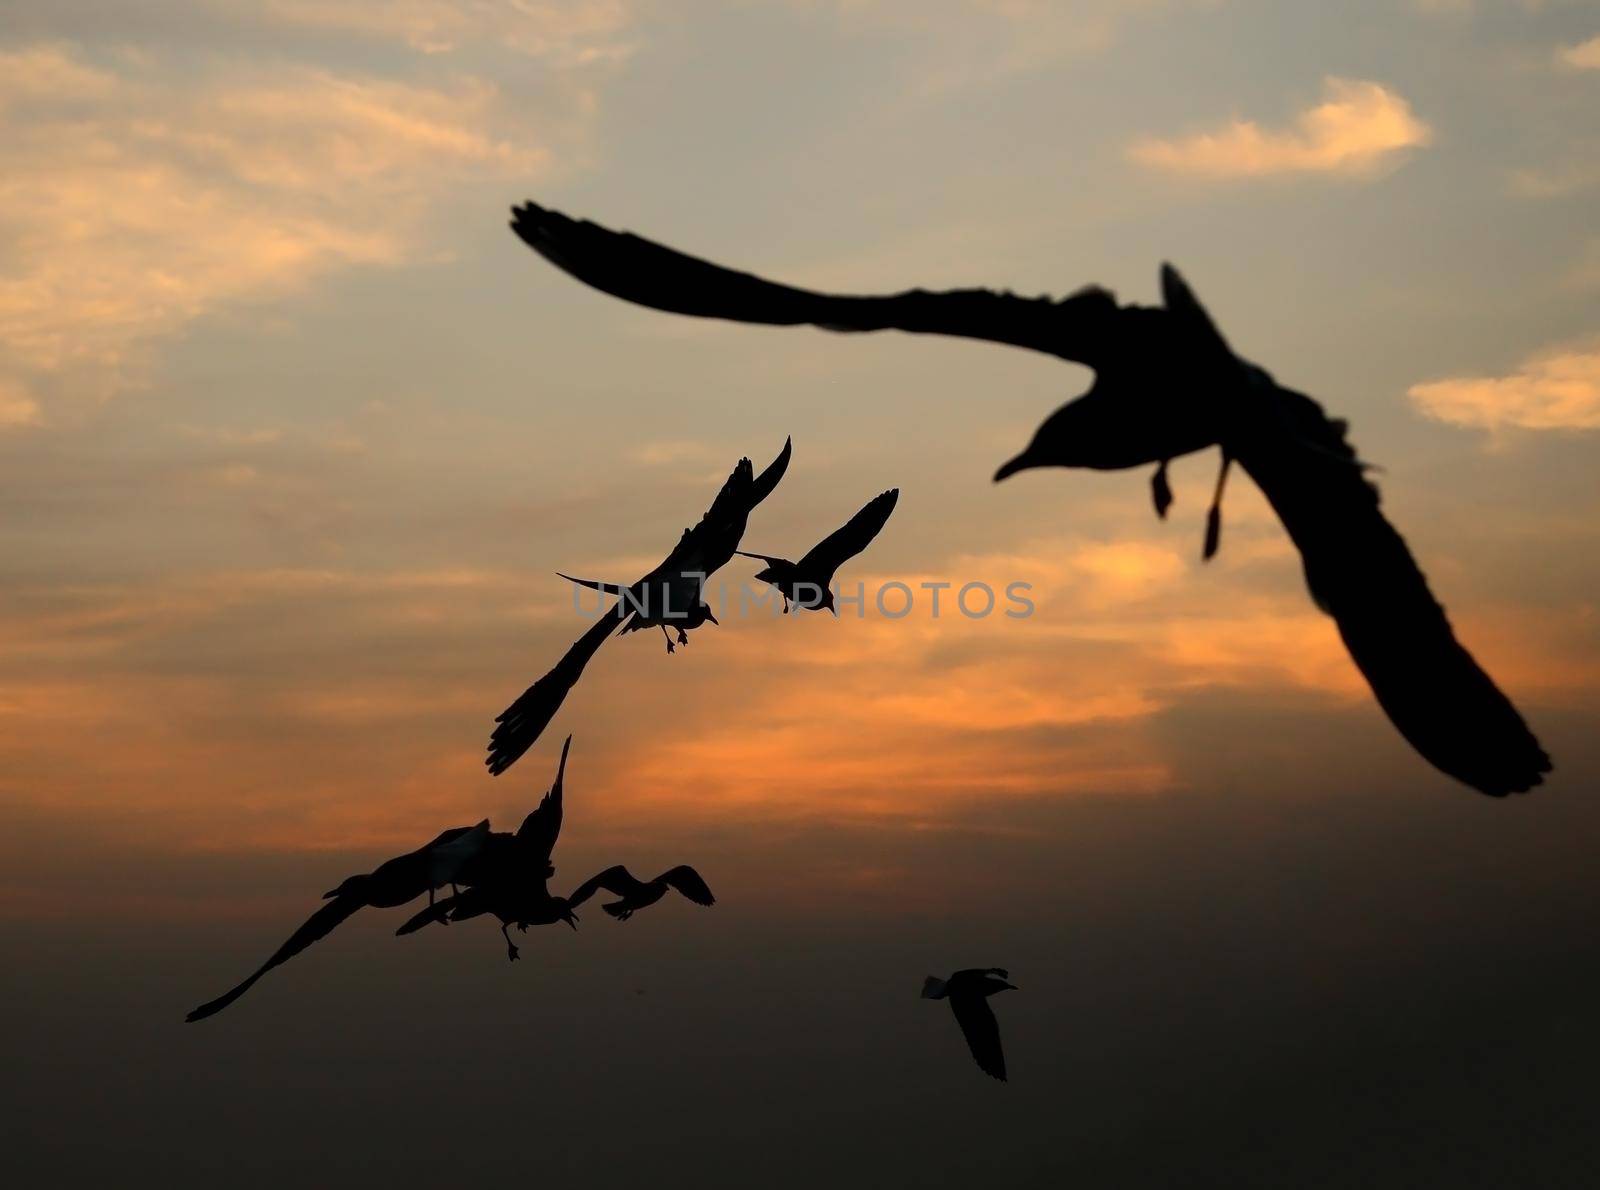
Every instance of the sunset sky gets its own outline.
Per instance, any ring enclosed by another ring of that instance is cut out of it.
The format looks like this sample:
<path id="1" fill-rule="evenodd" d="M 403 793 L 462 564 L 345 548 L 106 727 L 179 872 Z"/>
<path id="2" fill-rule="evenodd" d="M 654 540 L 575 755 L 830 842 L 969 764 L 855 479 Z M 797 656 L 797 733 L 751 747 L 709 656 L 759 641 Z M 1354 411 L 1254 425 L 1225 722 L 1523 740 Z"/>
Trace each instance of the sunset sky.
<path id="1" fill-rule="evenodd" d="M 168 1184 L 421 1181 L 464 1168 L 498 1179 L 562 1170 L 577 1183 L 818 1184 L 838 1161 L 898 1185 L 965 1173 L 1170 1187 L 1200 1168 L 1234 1185 L 1418 1185 L 1534 1163 L 1551 1186 L 1594 1144 L 1573 1116 L 1600 1053 L 1591 871 L 1600 835 L 1600 12 L 1590 0 L 713 0 L 521 3 L 515 0 L 11 0 L 0 11 L 0 1002 L 17 1068 L 9 1147 L 77 1185 L 139 1169 Z M 1199 562 L 1214 456 L 1176 463 L 1172 516 L 1154 518 L 1145 473 L 989 475 L 1091 374 L 1044 356 L 967 342 L 708 324 L 628 306 L 560 275 L 508 232 L 508 206 L 527 198 L 782 281 L 860 292 L 981 285 L 1059 296 L 1092 281 L 1155 304 L 1159 262 L 1176 262 L 1240 352 L 1341 415 L 1465 643 L 1520 705 L 1557 767 L 1534 796 L 1493 804 L 1428 767 L 1389 726 L 1304 586 L 1294 549 L 1247 480 L 1230 485 L 1220 557 Z M 869 590 L 868 614 L 726 617 L 669 658 L 654 632 L 608 642 L 541 743 L 500 779 L 480 763 L 492 718 L 586 627 L 556 571 L 630 581 L 663 557 L 743 454 L 764 465 L 792 434 L 793 465 L 749 523 L 747 548 L 795 556 L 887 486 L 902 492 L 887 530 L 840 577 Z M 555 889 L 620 861 L 642 875 L 693 862 L 720 897 L 708 912 L 674 899 L 628 923 L 530 932 L 512 969 L 488 924 L 395 941 L 392 914 L 367 911 L 203 1027 L 181 1016 L 255 967 L 341 877 L 482 816 L 510 830 L 544 790 L 564 734 L 575 735 Z M 946 1010 L 915 999 L 924 973 L 1008 965 L 1021 989 L 996 1001 L 1014 1073 L 1003 1089 L 972 1070 Z M 966 619 L 948 605 L 962 583 L 1031 583 L 1032 617 Z M 951 582 L 939 615 L 880 616 L 869 593 L 884 582 Z"/>

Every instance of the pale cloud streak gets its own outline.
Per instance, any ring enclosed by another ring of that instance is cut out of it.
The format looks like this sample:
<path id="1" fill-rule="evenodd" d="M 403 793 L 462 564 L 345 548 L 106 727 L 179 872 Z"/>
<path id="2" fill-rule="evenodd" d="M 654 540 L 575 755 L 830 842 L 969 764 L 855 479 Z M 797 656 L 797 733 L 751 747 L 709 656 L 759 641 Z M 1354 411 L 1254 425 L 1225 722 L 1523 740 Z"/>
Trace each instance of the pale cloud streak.
<path id="1" fill-rule="evenodd" d="M 1494 431 L 1510 428 L 1534 430 L 1586 430 L 1600 428 L 1600 344 L 1549 351 L 1533 357 L 1511 374 L 1495 377 L 1455 377 L 1419 384 L 1409 388 L 1409 396 L 1426 415 L 1452 424 Z"/>
<path id="2" fill-rule="evenodd" d="M 1128 150 L 1132 159 L 1144 165 L 1178 173 L 1219 178 L 1301 173 L 1371 175 L 1404 151 L 1430 143 L 1432 129 L 1414 114 L 1406 98 L 1376 82 L 1328 77 L 1323 101 L 1298 116 L 1292 128 L 1281 130 L 1265 128 L 1254 120 L 1235 119 L 1219 131 L 1169 139 L 1150 138 L 1136 143 Z"/>
<path id="3" fill-rule="evenodd" d="M 422 53 L 445 53 L 472 45 L 492 45 L 539 57 L 558 66 L 586 65 L 625 58 L 632 48 L 625 36 L 630 24 L 629 6 L 619 0 L 569 0 L 555 3 L 524 0 L 387 0 L 379 5 L 361 0 L 268 0 L 267 15 L 285 23 L 364 36 L 401 40 Z"/>

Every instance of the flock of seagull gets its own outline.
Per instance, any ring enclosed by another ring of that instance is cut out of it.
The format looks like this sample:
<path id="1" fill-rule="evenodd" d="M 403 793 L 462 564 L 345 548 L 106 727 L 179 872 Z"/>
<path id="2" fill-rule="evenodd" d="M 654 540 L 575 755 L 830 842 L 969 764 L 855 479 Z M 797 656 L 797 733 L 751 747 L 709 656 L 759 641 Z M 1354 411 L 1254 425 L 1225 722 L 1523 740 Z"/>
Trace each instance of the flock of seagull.
<path id="1" fill-rule="evenodd" d="M 1174 502 L 1166 471 L 1171 459 L 1216 446 L 1221 458 L 1201 555 L 1210 560 L 1220 546 L 1222 495 L 1235 462 L 1257 483 L 1298 549 L 1312 600 L 1329 615 L 1387 717 L 1419 754 L 1440 770 L 1483 794 L 1497 798 L 1533 789 L 1553 766 L 1516 709 L 1459 641 L 1400 535 L 1381 513 L 1378 492 L 1346 436 L 1347 425 L 1233 351 L 1180 275 L 1168 264 L 1161 269 L 1163 306 L 1118 305 L 1112 293 L 1093 285 L 1059 300 L 978 289 L 869 296 L 819 294 L 730 269 L 530 203 L 513 208 L 512 230 L 541 257 L 593 288 L 646 307 L 688 315 L 774 325 L 810 325 L 837 332 L 901 331 L 973 338 L 1041 351 L 1094 369 L 1094 384 L 1045 420 L 1024 450 L 997 469 L 995 481 L 1045 466 L 1115 470 L 1154 465 L 1150 496 L 1160 518 Z M 603 889 L 619 899 L 601 907 L 620 921 L 675 890 L 698 906 L 715 903 L 706 881 L 685 864 L 642 882 L 620 865 L 605 869 L 562 898 L 548 892 L 559 831 L 569 735 L 551 789 L 515 834 L 491 831 L 487 821 L 446 831 L 424 847 L 345 880 L 269 960 L 235 988 L 189 1013 L 190 1022 L 221 1012 L 269 971 L 322 938 L 362 907 L 397 907 L 426 895 L 429 904 L 396 931 L 400 934 L 489 914 L 499 920 L 510 960 L 519 957 L 508 927 L 578 921 L 574 910 Z M 695 628 L 717 621 L 705 599 L 705 580 L 737 555 L 765 563 L 755 577 L 782 596 L 784 610 L 833 610 L 834 574 L 879 535 L 896 507 L 899 489 L 886 490 L 797 560 L 740 549 L 750 513 L 778 486 L 790 463 L 792 441 L 759 474 L 742 458 L 702 518 L 652 571 L 631 584 L 559 576 L 617 599 L 553 666 L 497 717 L 485 762 L 491 774 L 502 774 L 536 743 L 602 643 L 612 635 L 660 627 L 670 654 Z M 974 1059 L 985 1073 L 1004 1081 L 1006 1065 L 988 996 L 1014 988 L 1004 968 L 973 968 L 925 980 L 922 997 L 948 1000 Z"/>

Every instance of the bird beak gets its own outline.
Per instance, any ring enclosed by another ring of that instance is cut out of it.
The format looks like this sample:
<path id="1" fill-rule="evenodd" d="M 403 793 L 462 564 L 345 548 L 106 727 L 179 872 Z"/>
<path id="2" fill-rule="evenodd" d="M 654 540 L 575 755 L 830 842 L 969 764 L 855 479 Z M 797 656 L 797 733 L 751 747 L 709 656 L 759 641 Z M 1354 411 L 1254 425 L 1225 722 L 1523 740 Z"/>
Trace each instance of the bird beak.
<path id="1" fill-rule="evenodd" d="M 706 618 L 711 624 L 720 626 L 719 622 L 713 614 L 708 609 L 706 613 Z"/>
<path id="2" fill-rule="evenodd" d="M 1038 465 L 1030 458 L 1031 448 L 1019 454 L 1002 465 L 993 476 L 993 482 L 999 483 L 1020 471 L 1029 469 Z"/>
<path id="3" fill-rule="evenodd" d="M 575 914 L 569 913 L 564 919 L 571 929 L 575 932 L 577 931 L 577 919 Z"/>

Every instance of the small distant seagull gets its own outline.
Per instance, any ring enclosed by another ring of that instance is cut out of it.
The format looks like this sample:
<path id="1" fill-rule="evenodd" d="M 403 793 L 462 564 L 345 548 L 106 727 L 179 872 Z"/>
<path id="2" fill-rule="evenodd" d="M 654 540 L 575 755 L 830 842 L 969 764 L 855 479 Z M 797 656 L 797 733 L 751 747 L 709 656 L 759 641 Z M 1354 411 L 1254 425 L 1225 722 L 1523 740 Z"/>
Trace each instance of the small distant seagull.
<path id="1" fill-rule="evenodd" d="M 565 741 L 553 784 L 536 809 L 528 814 L 515 835 L 500 832 L 490 836 L 481 850 L 457 875 L 460 882 L 470 887 L 419 912 L 396 930 L 397 936 L 405 936 L 433 923 L 466 920 L 489 913 L 500 921 L 509 961 L 516 961 L 520 953 L 509 937 L 508 927 L 514 923 L 524 933 L 529 926 L 565 922 L 575 930 L 578 922 L 567 899 L 549 894 L 547 881 L 556 872 L 551 858 L 563 823 L 564 774 L 571 742 L 570 734 Z"/>
<path id="2" fill-rule="evenodd" d="M 844 525 L 815 546 L 797 562 L 752 552 L 739 551 L 740 555 L 766 562 L 767 566 L 755 575 L 756 579 L 772 586 L 783 595 L 785 614 L 792 606 L 812 610 L 825 608 L 838 615 L 831 586 L 838 567 L 865 549 L 883 529 L 897 503 L 899 489 L 890 489 L 871 500 Z"/>
<path id="3" fill-rule="evenodd" d="M 668 626 L 677 629 L 677 643 L 687 644 L 687 630 L 718 621 L 704 600 L 705 579 L 733 558 L 752 510 L 768 496 L 785 474 L 793 447 L 787 438 L 782 451 L 760 475 L 755 475 L 749 458 L 742 458 L 696 527 L 684 530 L 682 538 L 661 564 L 641 579 L 628 586 L 560 575 L 569 581 L 620 597 L 618 603 L 600 616 L 549 672 L 533 684 L 497 717 L 484 762 L 493 776 L 504 772 L 538 739 L 602 643 L 619 628 L 626 633 L 653 626 L 662 628 L 670 654 L 675 648 Z"/>
<path id="4" fill-rule="evenodd" d="M 1220 501 L 1230 464 L 1235 460 L 1256 481 L 1300 552 L 1311 597 L 1334 620 L 1351 655 L 1395 727 L 1431 765 L 1481 792 L 1498 798 L 1538 786 L 1553 765 L 1516 709 L 1458 640 L 1404 541 L 1380 510 L 1380 496 L 1346 437 L 1347 426 L 1306 395 L 1279 386 L 1266 371 L 1235 354 L 1174 268 L 1162 267 L 1163 307 L 1121 306 L 1107 289 L 1092 285 L 1057 301 L 980 288 L 934 292 L 917 289 L 886 295 L 836 295 L 795 288 L 697 259 L 650 241 L 528 203 L 514 209 L 513 229 L 534 251 L 584 283 L 633 303 L 683 314 L 773 325 L 809 324 L 840 333 L 895 330 L 987 340 L 1047 353 L 1094 369 L 1094 385 L 1043 422 L 1028 448 L 997 470 L 996 481 L 1032 467 L 1116 470 L 1154 464 L 1152 499 L 1162 517 L 1172 502 L 1166 464 L 1180 455 L 1218 446 L 1222 460 L 1207 521 L 1203 557 L 1213 556 L 1220 541 Z"/>
<path id="5" fill-rule="evenodd" d="M 924 999 L 948 999 L 974 1059 L 984 1072 L 1001 1081 L 1006 1081 L 1007 1077 L 997 1020 L 987 1002 L 987 997 L 1004 990 L 1016 990 L 1004 968 L 958 970 L 945 981 L 931 975 L 926 977 L 921 994 Z"/>
<path id="6" fill-rule="evenodd" d="M 396 907 L 427 893 L 433 905 L 435 889 L 456 881 L 488 843 L 490 835 L 488 819 L 473 827 L 448 830 L 424 847 L 386 862 L 370 873 L 352 876 L 323 896 L 330 902 L 310 917 L 258 970 L 224 995 L 193 1010 L 185 1017 L 189 1023 L 205 1019 L 228 1007 L 266 973 L 324 937 L 363 907 Z"/>
<path id="7" fill-rule="evenodd" d="M 674 889 L 695 904 L 708 907 L 716 903 L 713 894 L 699 874 L 690 866 L 680 864 L 648 882 L 640 882 L 621 864 L 603 871 L 580 885 L 568 899 L 569 907 L 576 908 L 602 889 L 618 896 L 620 900 L 602 905 L 605 912 L 620 921 L 626 921 L 634 912 L 654 904 L 665 896 L 669 889 Z"/>

